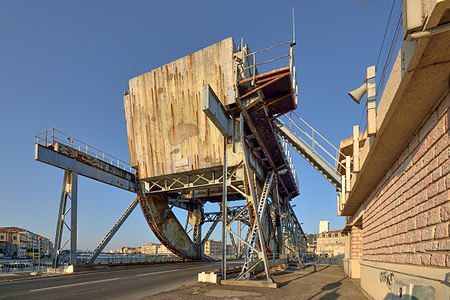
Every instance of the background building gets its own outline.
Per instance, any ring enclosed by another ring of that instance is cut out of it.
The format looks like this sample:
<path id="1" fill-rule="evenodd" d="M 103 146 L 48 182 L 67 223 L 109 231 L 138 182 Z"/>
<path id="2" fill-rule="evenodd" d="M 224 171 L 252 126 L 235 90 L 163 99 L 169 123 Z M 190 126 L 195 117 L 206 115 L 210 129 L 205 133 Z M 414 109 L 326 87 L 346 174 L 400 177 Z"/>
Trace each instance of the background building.
<path id="1" fill-rule="evenodd" d="M 0 227 L 0 252 L 8 255 L 27 256 L 35 249 L 35 253 L 39 251 L 39 235 L 25 229 L 17 227 Z M 41 253 L 48 256 L 52 255 L 53 251 L 53 245 L 51 241 L 47 238 L 41 236 L 40 244 L 41 246 Z"/>
<path id="2" fill-rule="evenodd" d="M 329 221 L 319 221 L 319 234 L 323 232 L 325 232 L 329 231 Z"/>
<path id="3" fill-rule="evenodd" d="M 317 238 L 317 244 L 316 255 L 325 255 L 325 254 L 329 257 L 334 257 L 339 255 L 343 255 L 345 252 L 345 247 L 346 235 L 340 232 L 342 230 L 337 230 L 335 231 L 329 231 L 320 233 Z"/>

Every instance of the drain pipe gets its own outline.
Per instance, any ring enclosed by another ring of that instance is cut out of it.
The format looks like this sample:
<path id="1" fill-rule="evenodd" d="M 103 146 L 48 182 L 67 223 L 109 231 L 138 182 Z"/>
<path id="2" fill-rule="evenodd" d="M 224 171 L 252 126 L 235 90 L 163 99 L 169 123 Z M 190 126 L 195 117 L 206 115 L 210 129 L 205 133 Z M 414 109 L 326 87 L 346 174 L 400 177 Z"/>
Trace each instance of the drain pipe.
<path id="1" fill-rule="evenodd" d="M 450 23 L 446 23 L 446 24 L 441 25 L 425 31 L 421 31 L 409 34 L 408 40 L 418 40 L 422 38 L 427 37 L 433 36 L 437 34 L 445 32 L 449 30 L 450 30 Z"/>

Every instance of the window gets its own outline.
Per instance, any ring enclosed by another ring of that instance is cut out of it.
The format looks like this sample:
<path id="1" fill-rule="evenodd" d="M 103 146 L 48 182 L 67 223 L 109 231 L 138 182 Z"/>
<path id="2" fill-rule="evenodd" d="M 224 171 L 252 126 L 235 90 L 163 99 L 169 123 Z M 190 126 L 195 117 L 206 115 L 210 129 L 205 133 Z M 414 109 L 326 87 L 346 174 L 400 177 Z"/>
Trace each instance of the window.
<path id="1" fill-rule="evenodd" d="M 0 240 L 4 240 L 4 235 L 0 235 Z"/>
<path id="2" fill-rule="evenodd" d="M 14 235 L 13 238 L 13 240 L 17 240 L 17 235 Z"/>

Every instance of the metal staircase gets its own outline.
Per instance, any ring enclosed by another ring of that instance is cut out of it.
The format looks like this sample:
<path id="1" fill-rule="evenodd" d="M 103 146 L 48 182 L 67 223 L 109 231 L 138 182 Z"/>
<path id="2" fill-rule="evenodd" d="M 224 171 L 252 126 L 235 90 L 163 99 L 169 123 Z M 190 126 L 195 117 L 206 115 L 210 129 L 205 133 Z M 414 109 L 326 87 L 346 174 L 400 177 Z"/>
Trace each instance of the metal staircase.
<path id="1" fill-rule="evenodd" d="M 258 254 L 259 259 L 255 263 L 253 258 L 255 253 L 254 253 L 258 246 L 257 244 L 258 228 L 257 224 L 258 220 L 261 220 L 264 215 L 268 197 L 271 189 L 274 176 L 274 173 L 272 173 L 267 176 L 257 207 L 257 213 L 255 217 L 259 219 L 254 222 L 249 239 L 251 247 L 247 247 L 244 263 L 242 269 L 240 273 L 235 280 L 239 280 L 248 274 L 262 259 L 262 255 Z M 261 242 L 261 248 L 265 247 L 264 242 Z M 251 265 L 252 261 L 254 263 Z"/>
<path id="2" fill-rule="evenodd" d="M 342 175 L 337 170 L 337 166 L 342 166 L 345 170 L 345 167 L 337 158 L 340 151 L 335 147 L 294 112 L 292 112 L 274 120 L 273 123 L 284 141 L 290 145 L 303 157 L 320 173 L 340 191 L 342 188 Z M 309 133 L 300 126 L 299 123 L 308 128 L 311 133 Z M 336 157 L 329 153 L 331 151 L 336 151 Z M 323 141 L 320 143 L 316 140 L 319 139 Z M 309 140 L 310 144 L 305 141 L 305 140 Z M 297 122 L 293 121 L 295 117 Z"/>

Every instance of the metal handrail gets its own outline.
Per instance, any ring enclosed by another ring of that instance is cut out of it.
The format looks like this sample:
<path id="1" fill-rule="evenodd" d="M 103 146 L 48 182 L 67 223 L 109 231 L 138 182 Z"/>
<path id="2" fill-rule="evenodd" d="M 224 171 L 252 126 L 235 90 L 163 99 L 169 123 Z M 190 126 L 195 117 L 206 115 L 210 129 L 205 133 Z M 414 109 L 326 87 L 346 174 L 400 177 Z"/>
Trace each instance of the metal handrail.
<path id="1" fill-rule="evenodd" d="M 291 41 L 287 41 L 261 50 L 260 50 L 245 54 L 244 53 L 242 62 L 243 66 L 243 70 L 252 69 L 252 74 L 251 74 L 253 78 L 252 83 L 253 84 L 255 83 L 256 75 L 256 67 L 262 65 L 276 61 L 285 58 L 289 58 L 289 67 L 293 89 L 294 99 L 297 104 L 298 92 L 298 86 L 296 78 L 295 66 L 295 62 L 293 54 L 293 46 L 296 44 Z M 256 54 L 268 51 L 281 46 L 285 45 L 289 43 L 289 54 L 257 63 L 256 60 Z M 246 65 L 246 57 L 253 57 L 251 64 Z"/>
<path id="2" fill-rule="evenodd" d="M 61 131 L 60 131 L 53 127 L 49 129 L 39 133 L 36 136 L 37 140 L 36 143 L 45 146 L 45 147 L 52 146 L 57 142 L 65 145 L 77 150 L 81 152 L 92 156 L 109 164 L 113 165 L 131 173 L 135 174 L 135 170 L 130 166 L 130 164 L 95 147 L 90 145 Z"/>
<path id="3" fill-rule="evenodd" d="M 287 114 L 283 115 L 289 122 L 292 125 L 296 128 L 301 131 L 301 133 L 310 139 L 312 143 L 312 149 L 315 153 L 317 155 L 332 168 L 339 166 L 345 169 L 345 165 L 338 160 L 339 154 L 346 156 L 322 135 L 318 132 L 310 125 L 294 112 L 292 112 L 302 123 L 308 126 L 312 131 L 312 135 L 309 134 L 302 128 L 290 117 Z M 330 146 L 336 151 L 336 157 L 334 156 L 317 141 L 314 137 L 315 134 L 321 138 Z M 290 126 L 290 127 L 281 120 L 281 118 L 277 119 L 288 128 L 290 128 L 291 132 L 297 136 L 301 140 L 307 144 L 305 140 Z M 329 159 L 327 159 L 322 155 L 314 148 L 315 144 L 337 165 L 333 166 L 330 162 Z"/>

